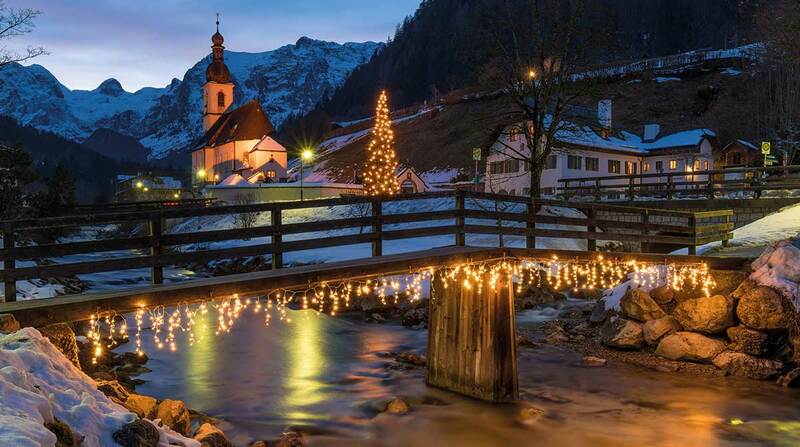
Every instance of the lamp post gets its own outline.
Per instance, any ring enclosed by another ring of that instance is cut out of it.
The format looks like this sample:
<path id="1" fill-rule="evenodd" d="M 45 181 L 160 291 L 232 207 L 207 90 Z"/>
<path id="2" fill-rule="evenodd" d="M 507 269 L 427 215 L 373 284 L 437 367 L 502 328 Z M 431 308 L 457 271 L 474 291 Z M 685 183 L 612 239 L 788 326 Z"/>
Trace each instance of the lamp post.
<path id="1" fill-rule="evenodd" d="M 305 162 L 313 160 L 313 151 L 309 148 L 307 148 L 302 151 L 300 158 L 300 200 L 303 201 L 304 199 L 304 166 Z"/>

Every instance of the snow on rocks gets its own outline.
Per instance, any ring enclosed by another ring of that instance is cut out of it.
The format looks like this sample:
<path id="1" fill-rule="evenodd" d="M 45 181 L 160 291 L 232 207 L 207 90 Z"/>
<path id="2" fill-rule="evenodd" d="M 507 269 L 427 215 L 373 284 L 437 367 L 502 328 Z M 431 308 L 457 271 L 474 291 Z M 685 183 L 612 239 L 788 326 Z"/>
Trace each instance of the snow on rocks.
<path id="1" fill-rule="evenodd" d="M 785 240 L 771 244 L 752 265 L 752 272 L 750 279 L 763 286 L 770 287 L 779 291 L 792 302 L 796 310 L 800 310 L 800 237 L 793 240 Z"/>
<path id="2" fill-rule="evenodd" d="M 0 445 L 10 445 L 24 447 L 55 446 L 57 437 L 44 426 L 59 419 L 73 430 L 86 446 L 114 446 L 113 433 L 136 420 L 136 415 L 114 402 L 97 389 L 95 382 L 74 365 L 36 329 L 26 328 L 7 335 L 0 335 L 0 393 Z M 172 442 L 188 447 L 200 447 L 198 442 L 181 436 L 164 427 L 158 427 L 159 446 L 168 446 Z"/>

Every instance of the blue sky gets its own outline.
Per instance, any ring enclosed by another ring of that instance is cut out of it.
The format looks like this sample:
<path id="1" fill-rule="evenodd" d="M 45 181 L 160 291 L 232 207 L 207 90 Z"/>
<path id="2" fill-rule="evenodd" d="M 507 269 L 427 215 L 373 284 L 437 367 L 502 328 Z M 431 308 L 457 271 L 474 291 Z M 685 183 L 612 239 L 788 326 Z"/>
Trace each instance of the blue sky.
<path id="1" fill-rule="evenodd" d="M 118 79 L 126 90 L 133 91 L 145 86 L 164 86 L 173 78 L 182 78 L 185 71 L 210 51 L 209 39 L 214 30 L 214 16 L 217 11 L 221 13 L 221 30 L 225 37 L 227 48 L 234 51 L 262 52 L 295 42 L 301 36 L 340 42 L 373 40 L 381 42 L 393 33 L 396 25 L 416 10 L 421 0 L 5 0 L 8 7 L 33 7 L 45 13 L 36 22 L 36 28 L 32 34 L 6 42 L 10 47 L 43 46 L 52 54 L 40 57 L 31 62 L 43 65 L 69 88 L 92 89 L 111 76 Z"/>

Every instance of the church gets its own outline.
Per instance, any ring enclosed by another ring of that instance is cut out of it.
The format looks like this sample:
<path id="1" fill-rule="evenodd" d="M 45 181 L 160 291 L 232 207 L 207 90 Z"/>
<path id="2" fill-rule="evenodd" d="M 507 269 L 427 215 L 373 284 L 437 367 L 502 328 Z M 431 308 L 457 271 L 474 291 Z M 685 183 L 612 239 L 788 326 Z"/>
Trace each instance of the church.
<path id="1" fill-rule="evenodd" d="M 219 30 L 219 21 L 217 21 L 217 31 L 212 37 L 212 59 L 206 71 L 206 82 L 203 87 L 204 112 L 202 121 L 204 136 L 192 151 L 193 184 L 197 187 L 222 183 L 230 176 L 239 176 L 251 183 L 262 183 L 285 182 L 287 178 L 287 149 L 274 139 L 275 129 L 258 101 L 253 100 L 237 108 L 233 109 L 235 87 L 229 70 L 224 61 L 224 39 Z"/>

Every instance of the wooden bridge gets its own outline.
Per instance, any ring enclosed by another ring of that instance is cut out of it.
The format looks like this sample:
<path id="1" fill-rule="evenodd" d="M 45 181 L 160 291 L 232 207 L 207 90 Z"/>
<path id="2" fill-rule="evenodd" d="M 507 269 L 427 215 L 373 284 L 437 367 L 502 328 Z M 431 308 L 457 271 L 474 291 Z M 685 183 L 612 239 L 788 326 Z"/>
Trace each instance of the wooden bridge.
<path id="1" fill-rule="evenodd" d="M 705 221 L 728 216 L 726 211 L 691 213 L 603 205 L 529 200 L 513 197 L 456 191 L 384 198 L 353 197 L 313 201 L 226 206 L 159 208 L 2 222 L 4 269 L 0 271 L 8 302 L 0 303 L 0 313 L 11 313 L 25 326 L 40 326 L 56 322 L 81 321 L 103 310 L 124 313 L 146 308 L 228 298 L 234 294 L 254 296 L 276 290 L 298 288 L 326 282 L 398 275 L 421 269 L 514 258 L 535 259 L 591 259 L 599 241 L 638 241 L 644 249 L 657 246 L 693 246 L 727 237 L 731 224 Z M 497 289 L 459 287 L 437 288 L 432 280 L 429 340 L 429 384 L 492 401 L 516 400 L 517 394 L 513 285 L 509 283 Z M 14 302 L 18 280 L 145 268 L 150 268 L 152 285 L 106 293 L 92 293 Z M 270 256 L 271 270 L 163 284 L 165 266 L 251 256 Z M 179 221 L 196 217 L 238 215 L 245 213 L 269 213 L 269 224 L 233 229 L 181 233 L 164 231 Z M 24 245 L 15 242 L 39 240 L 55 231 L 114 223 L 146 228 L 148 234 L 117 236 L 106 239 Z M 372 257 L 320 264 L 284 266 L 284 254 L 300 250 L 329 249 L 361 244 L 370 244 Z M 607 259 L 683 264 L 703 262 L 716 269 L 739 269 L 745 260 L 642 253 L 604 253 Z M 17 266 L 17 261 L 123 250 L 130 256 L 97 261 Z M 383 241 L 403 240 L 446 236 L 445 247 L 385 255 Z M 293 210 L 320 210 L 343 207 L 356 213 L 337 218 L 284 223 Z M 586 251 L 543 250 L 535 248 L 538 238 L 587 241 Z M 470 238 L 482 235 L 509 237 L 519 241 L 518 247 L 469 247 Z M 221 241 L 234 242 L 233 247 L 179 251 L 181 245 Z M 420 211 L 408 206 L 390 206 L 404 201 L 432 211 Z M 570 217 L 558 216 L 555 210 L 572 210 Z M 412 212 L 395 212 L 411 208 Z"/>

